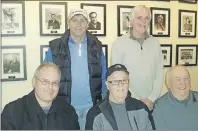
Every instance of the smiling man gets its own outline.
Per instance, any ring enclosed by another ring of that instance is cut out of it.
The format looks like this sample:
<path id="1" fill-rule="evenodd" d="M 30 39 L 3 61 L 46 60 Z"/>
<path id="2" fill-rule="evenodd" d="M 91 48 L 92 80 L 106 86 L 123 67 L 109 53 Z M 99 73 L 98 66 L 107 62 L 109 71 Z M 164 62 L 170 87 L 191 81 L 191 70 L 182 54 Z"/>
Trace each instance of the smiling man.
<path id="1" fill-rule="evenodd" d="M 102 92 L 105 98 L 106 92 L 105 82 L 106 66 L 106 59 L 102 50 L 102 43 L 98 39 L 98 38 L 87 31 L 88 25 L 88 16 L 87 12 L 83 9 L 73 9 L 70 13 L 68 18 L 68 22 L 69 28 L 64 34 L 61 38 L 55 39 L 49 42 L 49 49 L 47 53 L 46 57 L 44 61 L 47 62 L 52 62 L 59 66 L 61 70 L 61 74 L 60 90 L 58 95 L 62 97 L 76 109 L 78 115 L 80 126 L 83 131 L 85 123 L 85 118 L 88 110 L 94 105 L 102 100 Z"/>
<path id="2" fill-rule="evenodd" d="M 29 94 L 10 103 L 5 106 L 3 111 L 1 115 L 1 129 L 4 130 L 76 130 L 80 129 L 77 115 L 74 108 L 70 105 L 66 103 L 66 101 L 61 99 L 61 97 L 57 96 L 59 90 L 59 86 L 61 74 L 59 68 L 55 64 L 51 63 L 44 63 L 39 66 L 35 71 L 34 76 L 32 80 L 32 84 L 34 88 Z"/>
<path id="3" fill-rule="evenodd" d="M 115 64 L 118 63 L 122 64 L 126 66 L 130 73 L 129 77 L 131 82 L 129 89 L 133 98 L 139 99 L 143 102 L 148 106 L 150 110 L 152 110 L 154 101 L 160 96 L 163 85 L 163 57 L 161 48 L 159 42 L 153 37 L 148 34 L 147 30 L 150 24 L 151 14 L 149 8 L 143 5 L 140 5 L 133 8 L 130 13 L 129 16 L 131 27 L 130 31 L 122 36 L 116 39 L 112 47 L 112 55 L 111 64 Z"/>
<path id="4" fill-rule="evenodd" d="M 152 129 L 151 120 L 150 122 L 149 116 L 151 115 L 147 106 L 142 102 L 136 99 L 130 97 L 130 92 L 128 91 L 129 87 L 129 73 L 126 68 L 126 67 L 120 64 L 115 64 L 108 68 L 107 75 L 106 85 L 108 90 L 108 95 L 104 101 L 102 103 L 98 104 L 89 110 L 87 116 L 85 129 L 88 130 L 145 130 Z"/>
<path id="5" fill-rule="evenodd" d="M 155 124 L 157 130 L 198 130 L 198 92 L 192 91 L 191 90 L 191 85 L 190 74 L 186 68 L 181 66 L 177 66 L 170 69 L 169 69 L 166 76 L 166 80 L 169 91 L 164 95 L 156 101 L 155 107 L 153 113 L 154 120 Z"/>

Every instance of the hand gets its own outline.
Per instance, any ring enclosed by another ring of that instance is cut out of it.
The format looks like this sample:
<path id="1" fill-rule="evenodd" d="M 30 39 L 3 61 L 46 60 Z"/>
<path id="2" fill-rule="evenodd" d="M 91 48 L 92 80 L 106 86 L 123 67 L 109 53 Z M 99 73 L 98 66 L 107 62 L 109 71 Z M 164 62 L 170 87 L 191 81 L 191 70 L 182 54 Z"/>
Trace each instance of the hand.
<path id="1" fill-rule="evenodd" d="M 153 109 L 153 102 L 147 98 L 143 98 L 145 99 L 140 99 L 142 102 L 146 104 L 150 111 Z"/>

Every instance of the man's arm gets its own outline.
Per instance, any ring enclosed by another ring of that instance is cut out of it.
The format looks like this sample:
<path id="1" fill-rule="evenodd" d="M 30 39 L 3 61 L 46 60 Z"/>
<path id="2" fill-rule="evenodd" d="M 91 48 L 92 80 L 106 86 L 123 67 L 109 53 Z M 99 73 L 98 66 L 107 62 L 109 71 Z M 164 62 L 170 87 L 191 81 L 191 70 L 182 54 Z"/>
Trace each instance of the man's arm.
<path id="1" fill-rule="evenodd" d="M 164 68 L 163 61 L 163 56 L 160 44 L 157 44 L 158 47 L 157 48 L 156 56 L 155 61 L 156 68 L 155 69 L 155 77 L 153 85 L 153 89 L 149 97 L 147 98 L 150 100 L 154 103 L 156 99 L 160 96 L 163 85 L 163 75 L 164 77 L 163 70 L 163 66 Z"/>
<path id="2" fill-rule="evenodd" d="M 52 54 L 51 49 L 49 46 L 47 53 L 45 57 L 44 62 L 53 62 Z"/>
<path id="3" fill-rule="evenodd" d="M 111 59 L 111 65 L 116 64 L 122 64 L 123 56 L 122 51 L 121 53 L 121 48 L 119 46 L 119 40 L 117 39 L 113 44 L 112 48 Z"/>
<path id="4" fill-rule="evenodd" d="M 158 104 L 156 103 L 154 107 L 153 114 L 153 118 L 155 125 L 156 130 L 168 130 L 168 129 L 165 123 L 164 122 L 164 118 L 162 114 L 163 111 L 162 110 Z"/>
<path id="5" fill-rule="evenodd" d="M 16 130 L 16 128 L 12 122 L 11 117 L 14 117 L 12 113 L 12 107 L 8 105 L 7 104 L 4 108 L 4 109 L 1 115 L 1 130 Z"/>
<path id="6" fill-rule="evenodd" d="M 102 90 L 103 98 L 105 98 L 107 93 L 107 90 L 105 82 L 106 80 L 106 73 L 107 69 L 106 65 L 107 61 L 106 63 L 106 57 L 104 55 L 103 50 L 101 56 L 102 72 L 102 77 L 101 75 L 102 79 L 101 77 L 102 81 Z"/>

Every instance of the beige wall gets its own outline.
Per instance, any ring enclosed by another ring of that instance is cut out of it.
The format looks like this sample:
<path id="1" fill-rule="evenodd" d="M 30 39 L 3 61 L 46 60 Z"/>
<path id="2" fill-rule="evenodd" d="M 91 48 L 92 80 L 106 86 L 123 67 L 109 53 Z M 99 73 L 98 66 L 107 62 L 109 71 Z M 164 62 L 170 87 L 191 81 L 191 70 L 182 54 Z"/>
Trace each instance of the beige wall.
<path id="1" fill-rule="evenodd" d="M 33 75 L 34 71 L 40 63 L 40 45 L 47 45 L 49 41 L 58 37 L 47 36 L 49 37 L 41 37 L 39 30 L 39 1 L 25 1 L 25 10 L 26 32 L 26 37 L 7 37 L 2 38 L 2 45 L 26 45 L 27 71 L 27 81 L 3 82 L 2 85 L 2 108 L 9 102 L 21 97 L 26 94 L 32 90 L 31 79 Z M 198 44 L 198 38 L 178 38 L 178 9 L 194 10 L 198 11 L 198 4 L 192 4 L 178 3 L 178 1 L 164 2 L 139 1 L 135 2 L 127 1 L 98 1 L 100 2 L 94 1 L 82 1 L 84 2 L 76 1 L 68 1 L 68 12 L 74 8 L 80 8 L 80 3 L 97 3 L 106 4 L 107 8 L 106 20 L 106 24 L 107 30 L 106 37 L 98 37 L 104 44 L 108 44 L 109 48 L 109 59 L 110 61 L 110 56 L 112 44 L 115 39 L 116 39 L 117 35 L 117 5 L 129 5 L 133 6 L 141 4 L 145 4 L 149 7 L 153 7 L 170 8 L 171 10 L 171 37 L 165 38 L 158 38 L 161 44 L 173 44 L 173 65 L 175 65 L 175 54 L 176 44 Z M 191 76 L 192 80 L 192 86 L 193 90 L 198 90 L 198 66 L 193 67 L 187 67 L 190 71 Z M 166 88 L 164 86 L 162 94 L 166 92 Z M 164 68 L 164 72 L 166 72 L 168 68 Z M 198 28 L 197 30 L 197 36 L 198 34 Z"/>

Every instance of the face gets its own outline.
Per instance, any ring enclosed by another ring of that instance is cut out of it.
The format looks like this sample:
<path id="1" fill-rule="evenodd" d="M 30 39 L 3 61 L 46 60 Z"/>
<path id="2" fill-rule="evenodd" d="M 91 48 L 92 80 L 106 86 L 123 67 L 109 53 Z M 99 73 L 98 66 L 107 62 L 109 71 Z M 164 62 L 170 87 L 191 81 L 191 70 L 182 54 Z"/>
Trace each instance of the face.
<path id="1" fill-rule="evenodd" d="M 163 19 L 162 18 L 158 16 L 157 21 L 158 19 L 158 23 L 162 23 L 163 21 Z"/>
<path id="2" fill-rule="evenodd" d="M 55 15 L 53 15 L 51 16 L 52 20 L 55 20 Z"/>
<path id="3" fill-rule="evenodd" d="M 189 92 L 191 87 L 189 74 L 188 74 L 187 70 L 183 69 L 185 68 L 178 67 L 178 68 L 173 69 L 171 78 L 170 77 L 170 82 L 169 86 L 170 90 L 175 98 L 179 100 L 183 100 L 187 98 L 188 98 Z"/>
<path id="4" fill-rule="evenodd" d="M 97 17 L 96 13 L 92 13 L 90 16 L 90 20 L 94 23 L 98 22 L 97 21 Z"/>
<path id="5" fill-rule="evenodd" d="M 144 8 L 142 8 L 138 11 L 140 12 L 137 12 L 136 17 L 131 22 L 133 29 L 136 33 L 141 34 L 145 33 L 147 31 L 150 21 L 150 15 L 148 9 Z"/>
<path id="6" fill-rule="evenodd" d="M 41 69 L 37 76 L 33 78 L 33 85 L 35 88 L 35 94 L 38 99 L 39 103 L 50 103 L 57 95 L 59 90 L 59 86 L 60 78 L 59 74 L 57 70 L 51 67 L 44 67 L 46 68 Z"/>
<path id="7" fill-rule="evenodd" d="M 127 96 L 128 91 L 129 87 L 129 78 L 128 74 L 124 73 L 126 72 L 120 71 L 116 71 L 113 73 L 108 77 L 106 82 L 107 88 L 108 89 L 110 94 L 109 95 L 109 99 L 113 102 L 118 103 L 122 103 L 126 100 L 125 99 Z"/>
<path id="8" fill-rule="evenodd" d="M 71 19 L 69 21 L 70 33 L 75 36 L 79 37 L 84 36 L 88 27 L 88 20 L 82 15 L 76 15 Z"/>

